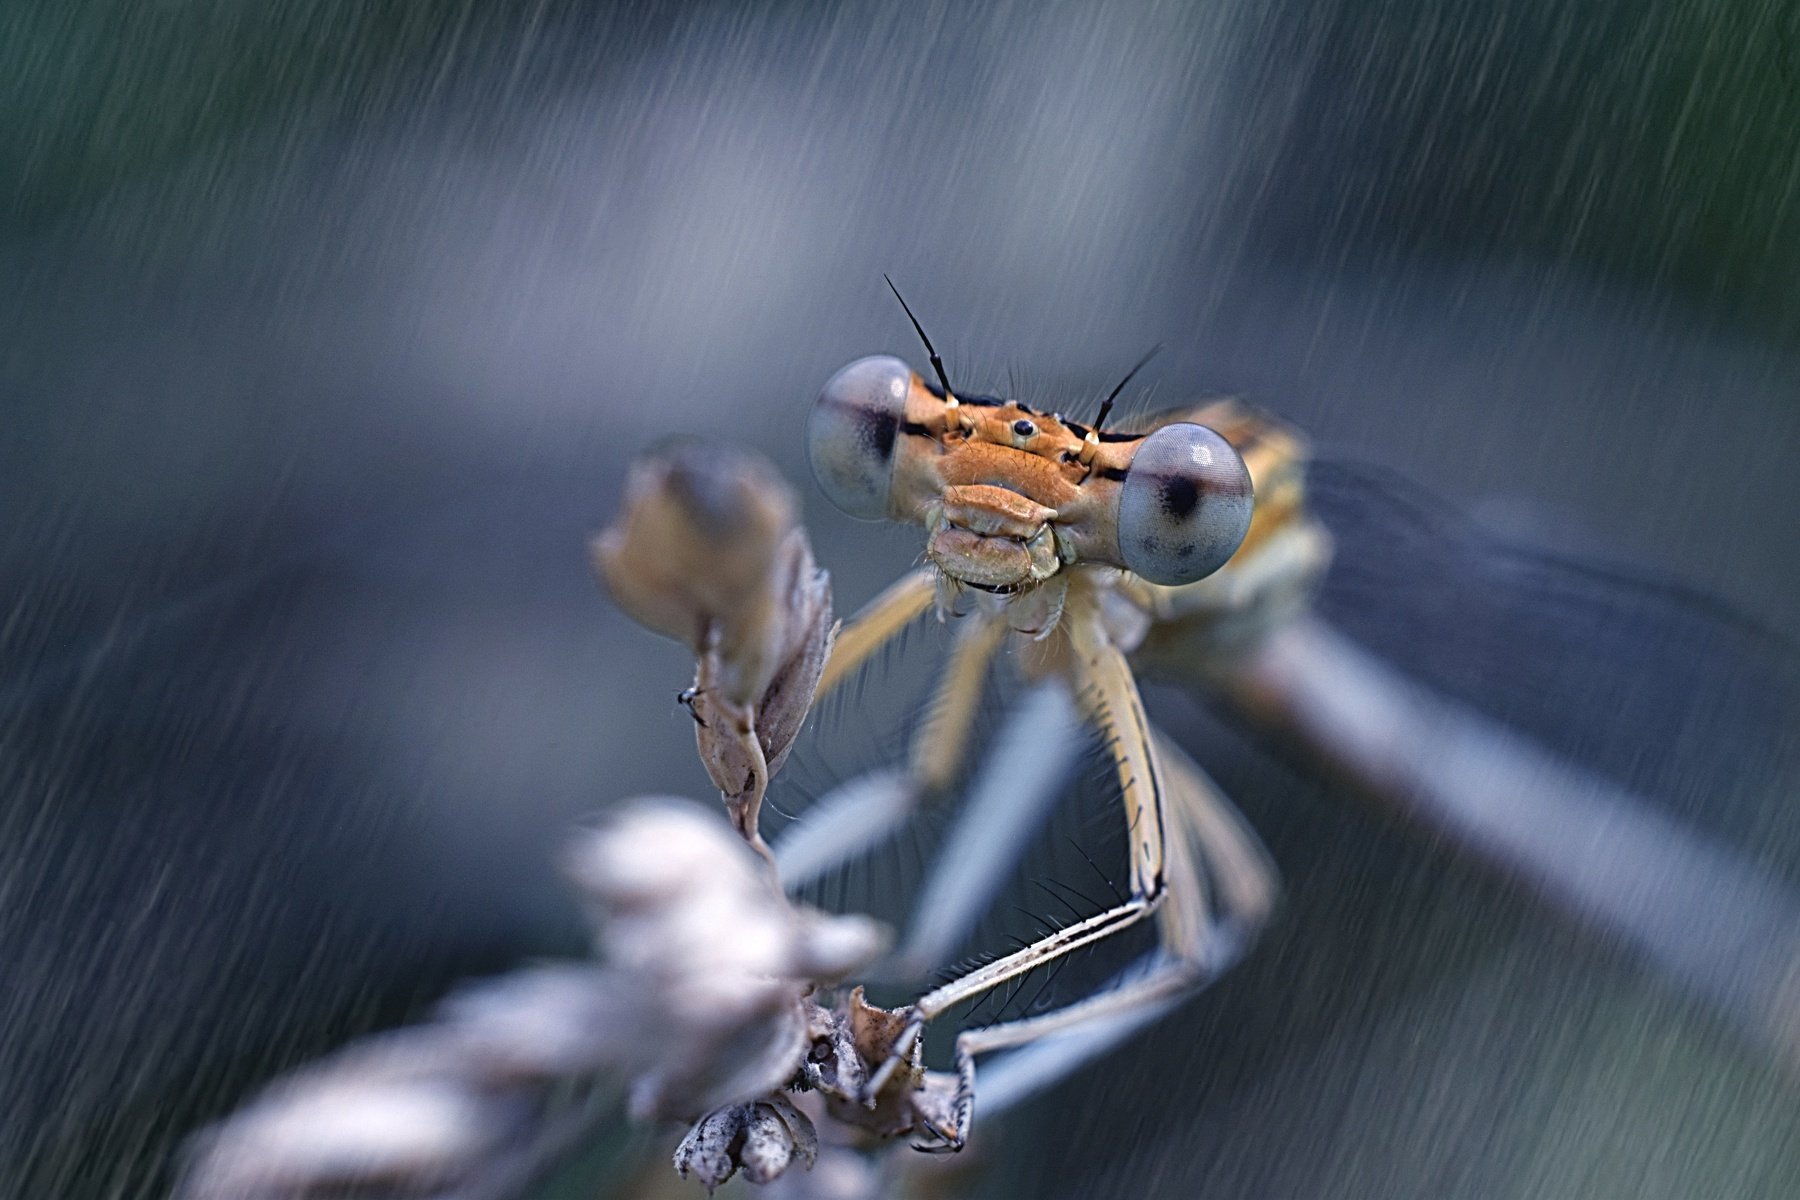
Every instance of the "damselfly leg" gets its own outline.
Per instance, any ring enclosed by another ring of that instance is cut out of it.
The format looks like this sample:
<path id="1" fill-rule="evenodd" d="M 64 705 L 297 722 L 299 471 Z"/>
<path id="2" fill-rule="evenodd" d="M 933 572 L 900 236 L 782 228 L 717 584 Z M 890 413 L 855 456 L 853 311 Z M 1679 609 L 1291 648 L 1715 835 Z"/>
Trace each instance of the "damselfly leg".
<path id="1" fill-rule="evenodd" d="M 1051 1011 L 960 1033 L 954 1046 L 959 1088 L 947 1123 L 930 1129 L 924 1149 L 956 1149 L 966 1140 L 974 1116 L 977 1059 L 1006 1052 L 994 1065 L 994 1105 L 1001 1108 L 1102 1052 L 1235 963 L 1270 912 L 1276 892 L 1274 875 L 1255 837 L 1195 764 L 1152 730 L 1123 652 L 1108 629 L 1094 595 L 1077 585 L 1056 636 L 1026 648 L 1026 668 L 1040 677 L 1013 709 L 1027 720 L 1007 726 L 983 751 L 999 756 L 1020 745 L 1067 744 L 1083 720 L 1099 731 L 1112 763 L 1129 833 L 1130 892 L 1123 900 L 925 993 L 910 1008 L 906 1025 L 867 1089 L 873 1097 L 911 1056 L 926 1026 L 967 1001 L 1154 917 L 1158 925 L 1158 946 L 1098 992 Z M 911 923 L 903 963 L 939 962 L 982 912 L 1024 839 L 1019 827 L 1035 822 L 1066 780 L 1068 760 L 1036 777 L 1009 769 L 1012 787 L 978 784 L 972 806 L 938 854 Z M 977 619 L 963 631 L 925 724 L 915 741 L 910 779 L 949 782 L 931 748 L 966 745 L 967 732 L 948 725 L 974 715 L 973 699 L 1005 626 Z M 891 592 L 874 606 L 875 621 L 890 614 Z M 835 821 L 852 807 L 844 803 L 828 811 Z M 868 795 L 853 785 L 842 796 Z M 866 656 L 865 641 L 850 642 Z"/>
<path id="2" fill-rule="evenodd" d="M 810 813 L 807 821 L 791 829 L 776 847 L 776 861 L 785 883 L 791 889 L 870 848 L 906 822 L 924 799 L 948 787 L 967 758 L 988 668 L 1004 640 L 1005 624 L 973 620 L 960 627 L 957 642 L 919 730 L 913 737 L 907 770 L 867 775 L 830 794 Z M 817 704 L 932 605 L 936 587 L 930 571 L 918 570 L 900 578 L 839 632 L 814 697 Z"/>

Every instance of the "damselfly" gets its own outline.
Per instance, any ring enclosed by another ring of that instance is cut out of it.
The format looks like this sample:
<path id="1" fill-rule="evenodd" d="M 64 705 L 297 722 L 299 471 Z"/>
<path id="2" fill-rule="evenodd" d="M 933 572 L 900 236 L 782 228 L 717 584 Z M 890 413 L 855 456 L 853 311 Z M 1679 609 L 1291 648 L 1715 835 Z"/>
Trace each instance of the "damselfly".
<path id="1" fill-rule="evenodd" d="M 995 397 L 958 395 L 926 339 L 938 385 L 933 389 L 896 358 L 863 359 L 841 370 L 822 391 L 809 424 L 808 446 L 815 473 L 830 498 L 850 515 L 926 525 L 928 565 L 903 578 L 840 633 L 819 687 L 825 694 L 926 608 L 962 615 L 957 644 L 897 797 L 863 789 L 809 821 L 777 857 L 792 877 L 861 847 L 858 838 L 882 832 L 921 796 L 947 784 L 978 737 L 976 703 L 991 659 L 1010 639 L 1019 643 L 1029 677 L 1099 730 L 1114 764 L 1129 840 L 1129 892 L 1117 903 L 935 988 L 910 1005 L 903 1031 L 867 1085 L 870 1104 L 912 1054 L 926 1024 L 964 1002 L 1154 916 L 1162 945 L 1127 981 L 1061 1009 L 964 1032 L 956 1042 L 958 1088 L 950 1123 L 923 1131 L 943 1148 L 961 1148 L 973 1118 L 978 1057 L 1011 1049 L 1010 1068 L 1033 1076 L 1044 1039 L 1066 1033 L 1100 1044 L 1143 1022 L 1238 959 L 1271 909 L 1274 882 L 1255 839 L 1205 776 L 1149 724 L 1127 659 L 1155 628 L 1205 627 L 1207 636 L 1246 637 L 1296 608 L 1328 558 L 1328 539 L 1304 514 L 1298 440 L 1268 420 L 1225 403 L 1165 414 L 1128 433 L 1106 428 L 1107 414 L 1136 367 L 1103 403 L 1092 425 Z M 921 914 L 940 928 L 958 929 L 988 895 L 979 855 L 991 832 L 975 825 L 946 852 Z M 1006 847 L 988 847 L 997 866 L 1012 861 Z M 913 957 L 926 959 L 943 947 L 913 945 Z M 1048 1053 L 1067 1056 L 1066 1038 Z"/>
<path id="2" fill-rule="evenodd" d="M 1793 933 L 1787 898 L 1732 856 L 1701 848 L 1690 830 L 1603 783 L 1579 776 L 1458 707 L 1404 683 L 1295 606 L 1306 599 L 1304 570 L 1286 576 L 1297 587 L 1261 593 L 1279 604 L 1239 606 L 1225 587 L 1235 563 L 1187 593 L 1222 592 L 1181 619 L 1151 623 L 1132 661 L 1133 669 L 1175 678 L 1241 709 L 1262 731 L 1296 737 L 1341 774 L 1446 831 L 1448 841 L 1534 884 L 1556 907 L 1628 940 L 1721 1010 L 1780 1042 L 1783 994 L 1769 984 Z M 592 616 L 588 599 L 570 588 L 571 531 L 546 521 L 544 504 L 517 499 L 506 509 L 484 502 L 443 522 L 436 541 L 419 532 L 334 555 L 342 574 L 297 567 L 243 605 L 252 646 L 264 647 L 275 684 L 249 696 L 257 725 L 295 724 L 296 699 L 317 696 L 317 684 L 286 647 L 335 648 L 358 609 L 354 596 L 373 596 L 366 647 L 396 646 L 395 628 L 436 630 L 474 670 L 517 660 L 517 654 L 469 660 L 470 631 L 527 630 L 547 647 L 546 660 L 561 665 L 560 650 Z M 1519 693 L 1518 671 L 1496 678 L 1492 664 L 1546 645 L 1572 659 L 1589 626 L 1632 637 L 1631 596 L 1602 578 L 1526 557 L 1508 558 L 1483 541 L 1459 559 L 1455 522 L 1396 510 L 1370 511 L 1368 480 L 1347 479 L 1341 471 L 1313 477 L 1310 495 L 1324 489 L 1323 520 L 1340 542 L 1350 539 L 1323 591 L 1324 610 L 1443 688 L 1479 700 L 1503 682 Z M 117 741 L 116 728 L 185 719 L 183 707 L 162 706 L 147 717 L 131 705 L 143 679 L 226 678 L 242 661 L 241 644 L 212 632 L 200 638 L 176 621 L 154 639 L 82 658 L 68 706 L 83 722 L 59 719 L 54 681 L 16 697 L 15 746 L 45 745 L 66 756 L 72 735 L 92 736 L 96 764 Z M 974 1111 L 988 1115 L 1131 1030 L 1127 1014 L 1035 1042 L 1028 1058 L 989 1060 L 978 1076 Z M 1287 521 L 1251 526 L 1247 545 L 1275 545 L 1278 530 L 1319 532 L 1305 508 L 1298 439 L 1274 422 L 1260 436 L 1238 439 L 1264 505 L 1289 481 L 1296 506 Z M 1568 715 L 1574 698 L 1551 693 L 1532 712 L 1585 730 L 1624 730 L 1616 716 L 1601 714 L 1585 725 Z M 273 839 L 268 857 L 287 861 L 297 847 L 282 826 L 253 809 L 242 828 Z M 1422 620 L 1417 600 L 1421 589 L 1451 595 L 1466 619 Z M 1718 631 L 1722 621 L 1691 597 L 1672 596 L 1687 629 Z M 1504 602 L 1478 613 L 1484 597 L 1542 602 L 1549 588 L 1558 606 L 1504 621 Z M 935 735 L 918 739 L 927 771 L 965 754 Z M 402 839 L 389 846 L 356 841 L 358 860 L 416 859 Z M 941 410 L 955 393 L 938 382 L 940 396 L 905 372 L 906 396 Z M 982 628 L 1004 641 L 1006 625 L 983 619 L 983 594 L 963 596 L 977 610 L 955 630 Z M 838 828 L 866 840 L 873 826 L 830 821 L 817 812 L 794 832 Z M 419 759 L 408 741 L 393 741 L 378 758 L 402 772 Z M 903 802 L 881 810 L 903 815 L 924 775 L 913 773 L 885 795 Z M 1601 644 L 1592 651 L 1607 679 L 1623 674 L 1621 647 Z M 1654 722 L 1618 737 L 1614 758 L 1641 753 Z M 206 879 L 196 869 L 156 884 L 185 896 Z M 1707 642 L 1688 639 L 1700 660 L 1681 665 L 1683 686 L 1697 686 Z M 228 821 L 242 808 L 242 789 L 234 787 L 208 820 Z M 417 599 L 422 617 L 388 617 L 394 595 Z M 445 597 L 467 595 L 475 584 L 492 588 L 474 605 L 445 610 Z M 463 896 L 489 877 L 466 871 L 444 886 Z M 325 855 L 320 877 L 344 880 L 346 854 Z M 805 840 L 777 846 L 798 877 Z M 219 761 L 242 749 L 242 733 L 220 733 Z M 958 396 L 971 417 L 995 415 L 1001 407 Z M 1266 897 L 1267 876 L 1245 870 L 1246 893 Z M 373 652 L 357 665 L 358 695 L 369 687 Z M 556 597 L 519 620 L 520 597 Z M 1168 839 L 1164 874 L 1173 875 L 1182 843 Z M 1456 678 L 1456 664 L 1487 662 L 1486 673 Z M 911 604 L 929 609 L 933 593 L 911 584 Z M 546 567 L 529 587 L 518 573 L 521 564 Z M 983 741 L 966 751 L 990 759 L 1000 744 Z M 948 913 L 968 900 L 942 906 L 928 888 L 929 911 Z M 1213 413 L 1230 440 L 1232 408 Z M 536 533 L 539 544 L 521 548 L 519 529 Z M 265 869 L 250 859 L 244 877 L 263 878 Z M 908 943 L 914 950 L 942 940 L 942 933 Z M 378 967 L 344 966 L 376 981 Z M 998 650 L 964 647 L 958 660 Z M 107 706 L 115 696 L 122 707 L 114 725 Z M 482 562 L 509 564 L 507 571 L 477 569 Z M 1506 643 L 1498 649 L 1472 643 L 1495 637 Z M 582 795 L 592 792 L 592 772 L 583 772 Z M 1249 858 L 1255 844 L 1234 827 Z M 1559 727 L 1542 724 L 1531 731 L 1541 738 Z M 1779 730 L 1779 703 L 1765 714 Z M 187 793 L 172 786 L 157 794 L 179 798 Z M 1576 595 L 1576 584 L 1594 584 L 1591 595 Z M 113 877 L 130 878 L 124 857 Z M 470 622 L 469 612 L 500 618 Z M 1447 650 L 1459 634 L 1470 644 Z M 1261 612 L 1271 621 L 1236 619 Z"/>
<path id="3" fill-rule="evenodd" d="M 957 1097 L 949 1122 L 924 1125 L 930 1148 L 960 1148 L 986 1089 L 1005 1103 L 1106 1048 L 1239 960 L 1273 904 L 1274 878 L 1254 837 L 1205 774 L 1146 719 L 1133 670 L 1183 679 L 1300 742 L 1339 774 L 1528 884 L 1570 915 L 1624 941 L 1735 1018 L 1790 1063 L 1798 1062 L 1792 977 L 1800 958 L 1800 908 L 1783 885 L 1630 795 L 1404 680 L 1303 610 L 1330 557 L 1330 539 L 1306 507 L 1304 443 L 1276 421 L 1230 402 L 1209 403 L 1110 429 L 1106 417 L 1134 367 L 1089 424 L 1000 397 L 959 395 L 915 318 L 933 366 L 934 384 L 891 357 L 858 360 L 828 382 L 809 420 L 808 449 L 819 485 L 850 516 L 925 525 L 928 565 L 904 577 L 841 631 L 819 686 L 824 695 L 927 608 L 960 618 L 955 647 L 903 773 L 838 792 L 775 849 L 789 883 L 861 853 L 956 776 L 965 755 L 998 753 L 975 710 L 988 663 L 1010 639 L 1053 716 L 1044 727 L 1065 732 L 1073 713 L 1099 728 L 1115 766 L 1129 840 L 1129 893 L 1114 907 L 1089 914 L 918 997 L 866 1095 L 870 1101 L 915 1052 L 923 1027 L 958 1004 L 1154 916 L 1160 947 L 1101 992 L 1054 1010 L 963 1032 L 956 1038 Z M 919 898 L 907 959 L 917 968 L 954 946 L 1013 859 L 1020 819 L 999 810 L 961 823 Z M 976 1060 L 1004 1050 L 982 1086 Z M 1037 799 L 1019 795 L 1013 806 L 1036 812 Z"/>

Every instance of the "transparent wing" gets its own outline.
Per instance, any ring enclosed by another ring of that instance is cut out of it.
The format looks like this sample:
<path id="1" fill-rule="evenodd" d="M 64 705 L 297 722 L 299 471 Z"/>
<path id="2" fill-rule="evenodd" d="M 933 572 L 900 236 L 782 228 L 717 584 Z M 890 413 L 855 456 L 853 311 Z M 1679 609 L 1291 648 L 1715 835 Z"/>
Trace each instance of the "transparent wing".
<path id="1" fill-rule="evenodd" d="M 1757 852 L 1778 856 L 1800 836 L 1800 813 L 1779 798 L 1793 794 L 1800 710 L 1800 655 L 1794 646 L 1716 600 L 1700 586 L 1607 564 L 1571 559 L 1493 535 L 1425 490 L 1388 471 L 1329 460 L 1314 466 L 1309 491 L 1340 547 L 1317 607 L 1320 614 L 1361 644 L 1427 686 L 1465 702 L 1543 745 L 1667 805 L 1700 826 L 1763 844 Z"/>
<path id="2" fill-rule="evenodd" d="M 1781 1188 L 1800 1164 L 1769 1122 L 1792 1119 L 1792 1078 L 1731 1016 L 1653 966 L 1637 947 L 1515 885 L 1520 866 L 1372 807 L 1288 733 L 1167 693 L 1154 709 L 1249 817 L 1281 868 L 1286 908 L 1255 954 L 1207 995 L 1038 1108 L 1039 1123 L 1021 1141 L 1101 1147 L 1070 1176 L 1042 1169 L 1026 1152 L 1006 1161 L 1023 1185 L 1105 1195 L 1153 1179 L 1149 1194 L 1362 1195 L 1360 1180 L 1379 1180 L 1381 1194 L 1528 1197 L 1576 1178 L 1614 1178 L 1653 1194 L 1702 1194 L 1720 1178 L 1737 1195 Z M 1428 494 L 1379 472 L 1326 462 L 1313 475 L 1314 505 L 1338 541 L 1338 557 L 1318 603 L 1320 616 L 1399 675 L 1489 718 L 1636 799 L 1622 836 L 1665 827 L 1682 847 L 1701 835 L 1785 890 L 1794 887 L 1800 738 L 1794 650 L 1689 588 L 1558 558 L 1493 537 Z M 1710 896 L 1705 911 L 1669 914 L 1678 944 L 1704 949 L 1754 938 L 1757 916 Z M 1581 846 L 1551 844 L 1557 860 L 1580 857 Z M 1707 1130 L 1746 1129 L 1726 1147 Z M 1627 882 L 1654 890 L 1665 881 L 1652 875 Z"/>

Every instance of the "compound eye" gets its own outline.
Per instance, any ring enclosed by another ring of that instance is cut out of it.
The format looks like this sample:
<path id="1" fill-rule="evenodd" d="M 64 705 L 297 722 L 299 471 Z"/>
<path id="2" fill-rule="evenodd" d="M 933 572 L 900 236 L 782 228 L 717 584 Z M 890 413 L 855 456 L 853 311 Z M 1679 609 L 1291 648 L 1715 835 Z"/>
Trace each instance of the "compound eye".
<path id="1" fill-rule="evenodd" d="M 1211 429 L 1191 423 L 1174 423 L 1156 430 L 1139 446 L 1130 463 L 1120 496 L 1118 535 L 1123 565 L 1143 578 L 1156 584 L 1177 585 L 1194 582 L 1221 568 L 1236 551 L 1248 531 L 1253 507 L 1252 481 L 1241 458 L 1227 440 Z"/>
<path id="2" fill-rule="evenodd" d="M 902 360 L 888 355 L 860 359 L 839 370 L 826 384 L 812 408 L 806 428 L 807 454 L 816 481 L 831 502 L 852 517 L 878 521 L 886 516 L 894 445 L 903 416 L 912 372 Z"/>

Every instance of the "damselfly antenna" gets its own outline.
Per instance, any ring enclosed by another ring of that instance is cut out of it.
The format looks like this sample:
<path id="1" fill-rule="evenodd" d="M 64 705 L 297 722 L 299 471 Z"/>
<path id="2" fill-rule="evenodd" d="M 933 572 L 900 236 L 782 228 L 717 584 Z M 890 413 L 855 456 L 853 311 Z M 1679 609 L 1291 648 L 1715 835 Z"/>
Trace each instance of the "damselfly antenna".
<path id="1" fill-rule="evenodd" d="M 1163 346 L 1159 343 L 1151 348 L 1126 374 L 1105 399 L 1093 424 L 1093 428 L 1097 431 L 1102 428 L 1118 396 L 1136 374 L 1152 359 L 1160 352 Z"/>
<path id="2" fill-rule="evenodd" d="M 883 278 L 895 295 L 915 329 L 928 352 L 930 362 L 944 392 L 944 397 L 947 402 L 954 404 L 956 399 L 949 383 L 943 361 L 936 351 L 922 327 L 889 277 L 884 273 Z"/>

